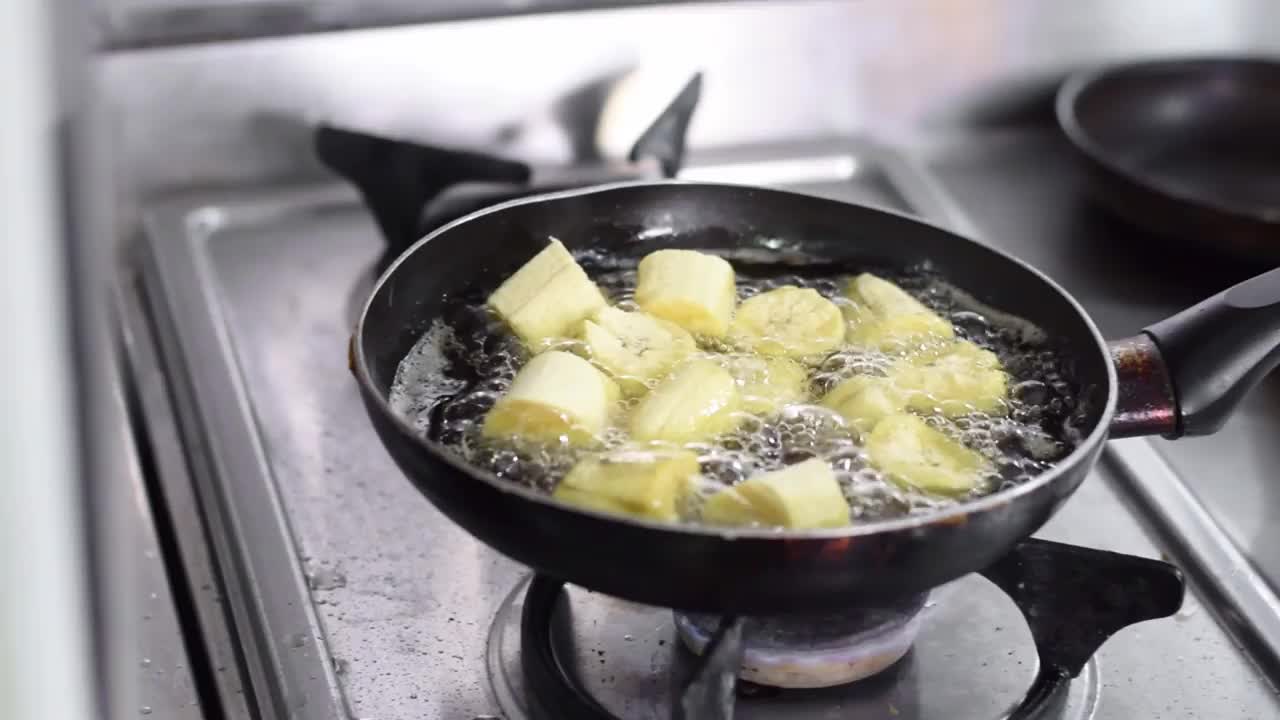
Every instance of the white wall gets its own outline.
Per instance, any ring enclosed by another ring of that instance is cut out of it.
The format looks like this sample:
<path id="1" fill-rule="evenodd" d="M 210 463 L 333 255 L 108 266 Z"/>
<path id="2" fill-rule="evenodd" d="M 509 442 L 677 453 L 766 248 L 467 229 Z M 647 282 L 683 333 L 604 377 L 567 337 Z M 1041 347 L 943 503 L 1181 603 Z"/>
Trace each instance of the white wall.
<path id="1" fill-rule="evenodd" d="M 43 0 L 3 0 L 0 4 L 0 144 L 0 331 L 0 516 L 0 684 L 0 717 L 81 720 L 101 714 L 92 707 L 88 666 L 90 650 L 77 441 L 67 318 L 64 242 L 58 223 L 59 197 L 55 186 L 56 108 L 50 3 Z"/>

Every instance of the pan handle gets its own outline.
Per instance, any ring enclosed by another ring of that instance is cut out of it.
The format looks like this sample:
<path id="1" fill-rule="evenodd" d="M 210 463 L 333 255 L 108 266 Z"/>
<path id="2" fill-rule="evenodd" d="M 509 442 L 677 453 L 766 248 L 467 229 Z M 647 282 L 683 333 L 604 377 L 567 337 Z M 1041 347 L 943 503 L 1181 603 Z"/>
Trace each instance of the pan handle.
<path id="1" fill-rule="evenodd" d="M 1280 267 L 1241 283 L 1171 317 L 1144 328 L 1144 335 L 1110 344 L 1121 381 L 1119 406 L 1112 427 L 1113 436 L 1160 434 L 1173 439 L 1185 435 L 1208 435 L 1220 429 L 1245 395 L 1280 363 Z"/>

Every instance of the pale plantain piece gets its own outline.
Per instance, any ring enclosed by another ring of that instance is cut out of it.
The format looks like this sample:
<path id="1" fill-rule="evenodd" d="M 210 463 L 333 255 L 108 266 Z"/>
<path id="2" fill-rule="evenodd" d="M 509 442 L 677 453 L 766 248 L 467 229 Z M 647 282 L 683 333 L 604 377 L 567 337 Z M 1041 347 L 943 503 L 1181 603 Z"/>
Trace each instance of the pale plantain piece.
<path id="1" fill-rule="evenodd" d="M 481 433 L 488 438 L 516 438 L 533 442 L 555 443 L 563 439 L 572 445 L 588 445 L 597 442 L 606 428 L 620 395 L 617 385 L 589 362 L 573 354 L 560 351 L 548 351 L 531 358 L 517 374 L 507 392 L 486 415 Z"/>
<path id="2" fill-rule="evenodd" d="M 620 451 L 581 460 L 569 471 L 552 495 L 570 504 L 656 520 L 671 521 L 677 520 L 679 503 L 690 490 L 699 469 L 698 457 L 689 451 L 672 450 L 668 451 Z"/>
<path id="3" fill-rule="evenodd" d="M 887 416 L 879 421 L 866 439 L 865 450 L 872 464 L 896 483 L 933 493 L 948 495 L 964 494 L 980 486 L 991 469 L 989 462 L 981 455 L 930 426 L 921 418 L 907 414 Z"/>
<path id="4" fill-rule="evenodd" d="M 910 355 L 926 357 L 934 354 L 954 337 L 954 331 L 948 322 L 933 313 L 896 316 L 888 318 L 851 320 L 847 340 L 852 345 L 859 348 L 897 355 Z"/>
<path id="5" fill-rule="evenodd" d="M 730 330 L 730 337 L 734 343 L 763 355 L 802 358 L 824 355 L 838 348 L 844 339 L 845 321 L 839 307 L 813 289 L 784 286 L 751 297 L 738 305 Z"/>
<path id="6" fill-rule="evenodd" d="M 732 430 L 738 425 L 741 405 L 736 383 L 729 372 L 712 361 L 704 358 L 694 358 L 684 363 L 641 399 L 631 416 L 629 426 L 632 438 L 641 442 L 660 441 L 679 443 L 705 440 Z"/>
<path id="7" fill-rule="evenodd" d="M 803 402 L 807 396 L 808 375 L 804 367 L 792 360 L 782 357 L 765 357 L 743 354 L 714 356 L 714 359 L 730 372 L 737 384 L 743 411 L 763 416 L 773 414 L 788 404 Z"/>
<path id="8" fill-rule="evenodd" d="M 823 459 L 814 458 L 792 466 L 754 476 L 735 486 L 719 491 L 704 503 L 701 517 L 704 522 L 721 525 L 740 525 L 755 524 L 796 529 L 831 528 L 849 525 L 850 507 L 833 472 Z"/>
<path id="9" fill-rule="evenodd" d="M 895 284 L 870 273 L 862 273 L 850 280 L 846 288 L 846 297 L 867 307 L 876 317 L 885 318 L 906 315 L 932 312 L 928 307 Z"/>
<path id="10" fill-rule="evenodd" d="M 635 302 L 646 312 L 674 323 L 694 334 L 716 338 L 723 337 L 728 330 L 736 301 L 736 286 L 734 270 L 726 260 L 717 256 L 690 250 L 666 249 L 648 254 L 639 262 Z"/>
<path id="11" fill-rule="evenodd" d="M 856 375 L 838 384 L 822 398 L 820 404 L 839 413 L 861 436 L 872 431 L 878 422 L 885 417 L 903 412 L 907 406 L 906 398 L 889 378 L 864 375 Z"/>
<path id="12" fill-rule="evenodd" d="M 562 244 L 553 238 L 548 246 L 523 265 L 489 296 L 487 303 L 527 346 L 537 349 L 551 339 L 575 333 L 580 323 L 606 305 L 605 297 Z"/>
<path id="13" fill-rule="evenodd" d="M 599 309 L 593 319 L 584 322 L 582 335 L 592 359 L 612 375 L 626 394 L 633 396 L 641 394 L 648 390 L 647 382 L 653 378 L 661 376 L 696 350 L 696 343 L 688 332 L 671 322 L 640 312 L 628 312 L 610 307 Z"/>
<path id="14" fill-rule="evenodd" d="M 846 314 L 849 326 L 847 341 L 855 346 L 895 354 L 927 354 L 954 338 L 954 330 L 950 323 L 896 285 L 869 273 L 864 273 L 852 278 L 846 289 L 846 297 L 854 303 Z"/>
<path id="15" fill-rule="evenodd" d="M 976 412 L 992 414 L 1003 413 L 1007 408 L 1005 401 L 1008 385 L 1008 377 L 995 354 L 968 341 L 957 341 L 942 354 L 932 358 L 916 358 L 899 361 L 889 370 L 889 376 L 898 389 L 905 394 L 908 407 L 915 411 L 928 414 L 938 412 L 951 418 Z"/>
<path id="16" fill-rule="evenodd" d="M 730 526 L 776 525 L 775 519 L 762 517 L 761 511 L 754 507 L 751 502 L 734 487 L 723 487 L 704 501 L 699 515 L 702 522 L 713 525 Z"/>

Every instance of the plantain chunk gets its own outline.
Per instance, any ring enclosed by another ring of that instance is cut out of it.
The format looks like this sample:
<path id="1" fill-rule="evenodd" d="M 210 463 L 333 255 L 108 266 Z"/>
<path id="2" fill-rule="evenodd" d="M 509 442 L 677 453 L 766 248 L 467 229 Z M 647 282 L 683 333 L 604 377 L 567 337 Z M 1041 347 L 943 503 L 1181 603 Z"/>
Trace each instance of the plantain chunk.
<path id="1" fill-rule="evenodd" d="M 885 417 L 903 412 L 906 408 L 906 399 L 890 379 L 876 376 L 856 375 L 838 384 L 821 400 L 821 405 L 837 412 L 861 435 L 871 432 L 879 421 Z"/>
<path id="2" fill-rule="evenodd" d="M 687 331 L 671 322 L 640 312 L 628 312 L 606 306 L 583 325 L 583 338 L 593 359 L 613 376 L 627 395 L 635 396 L 645 392 L 651 379 L 665 374 L 674 366 L 696 350 L 694 339 Z"/>
<path id="3" fill-rule="evenodd" d="M 754 524 L 799 529 L 840 527 L 849 524 L 850 507 L 831 468 L 822 459 L 814 458 L 792 466 L 754 476 L 735 486 L 720 491 L 710 497 L 703 506 L 702 518 L 705 522 L 722 525 L 743 525 Z"/>
<path id="4" fill-rule="evenodd" d="M 849 326 L 847 340 L 855 346 L 895 354 L 927 353 L 931 349 L 954 338 L 954 331 L 950 323 L 893 283 L 867 273 L 852 278 L 846 289 L 846 297 L 854 303 L 846 314 Z"/>
<path id="5" fill-rule="evenodd" d="M 630 419 L 630 430 L 633 439 L 644 442 L 657 441 L 680 443 L 706 440 L 734 429 L 738 425 L 741 403 L 736 384 L 729 372 L 712 361 L 704 358 L 695 358 L 684 363 L 640 400 Z"/>
<path id="6" fill-rule="evenodd" d="M 983 456 L 952 439 L 914 415 L 900 414 L 886 417 L 878 422 L 867 438 L 865 449 L 873 465 L 898 484 L 932 493 L 947 495 L 964 494 L 980 486 L 991 470 L 989 463 Z"/>
<path id="7" fill-rule="evenodd" d="M 908 408 L 923 413 L 941 412 L 945 416 L 954 417 L 976 412 L 992 414 L 1003 412 L 1006 408 L 1008 377 L 995 354 L 967 341 L 958 341 L 942 354 L 931 358 L 918 358 L 899 361 L 889 372 L 890 379 L 906 397 Z"/>
<path id="8" fill-rule="evenodd" d="M 549 245 L 527 262 L 502 284 L 488 299 L 487 304 L 530 348 L 537 349 L 553 338 L 573 334 L 580 323 L 606 305 L 604 296 L 559 240 L 552 239 Z"/>
<path id="9" fill-rule="evenodd" d="M 727 369 L 737 383 L 743 410 L 758 415 L 771 415 L 788 404 L 803 402 L 807 395 L 808 376 L 804 367 L 792 360 L 782 357 L 763 357 L 745 354 L 716 356 L 715 360 Z"/>
<path id="10" fill-rule="evenodd" d="M 762 355 L 798 358 L 821 356 L 838 348 L 845 337 L 844 319 L 839 307 L 813 289 L 785 286 L 749 298 L 737 308 L 730 331 L 731 338 L 737 344 Z"/>
<path id="11" fill-rule="evenodd" d="M 547 351 L 530 359 L 517 374 L 507 392 L 486 415 L 482 431 L 484 436 L 492 438 L 515 438 L 536 442 L 557 442 L 563 440 L 572 445 L 592 444 L 599 440 L 621 395 L 615 383 L 587 361 L 575 355 L 560 351 Z"/>
<path id="12" fill-rule="evenodd" d="M 664 521 L 677 520 L 679 503 L 688 492 L 699 467 L 696 454 L 685 451 L 621 451 L 598 457 L 590 457 L 577 462 L 552 494 L 567 503 L 604 511 Z"/>
<path id="13" fill-rule="evenodd" d="M 639 262 L 635 300 L 645 312 L 672 322 L 692 333 L 715 338 L 723 337 L 728 330 L 736 299 L 735 271 L 726 260 L 717 256 L 690 250 L 667 249 L 652 252 Z"/>

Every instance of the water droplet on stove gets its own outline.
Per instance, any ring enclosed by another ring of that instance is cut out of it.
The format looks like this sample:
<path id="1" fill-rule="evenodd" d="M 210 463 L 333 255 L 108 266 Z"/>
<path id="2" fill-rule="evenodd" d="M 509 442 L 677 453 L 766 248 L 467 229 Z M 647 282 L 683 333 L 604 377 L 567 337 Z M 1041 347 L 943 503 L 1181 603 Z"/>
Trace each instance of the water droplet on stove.
<path id="1" fill-rule="evenodd" d="M 150 658 L 143 657 L 141 661 L 141 666 L 146 667 L 150 666 L 152 662 Z"/>
<path id="2" fill-rule="evenodd" d="M 149 706 L 142 706 L 140 709 L 140 714 L 145 715 L 150 715 L 152 712 L 152 708 Z"/>
<path id="3" fill-rule="evenodd" d="M 308 577 L 309 586 L 313 590 L 324 591 L 333 590 L 345 587 L 347 583 L 347 579 L 342 572 L 334 568 L 320 568 L 311 573 Z"/>
<path id="4" fill-rule="evenodd" d="M 634 641 L 634 636 L 630 634 L 627 634 L 623 636 L 624 641 Z"/>

